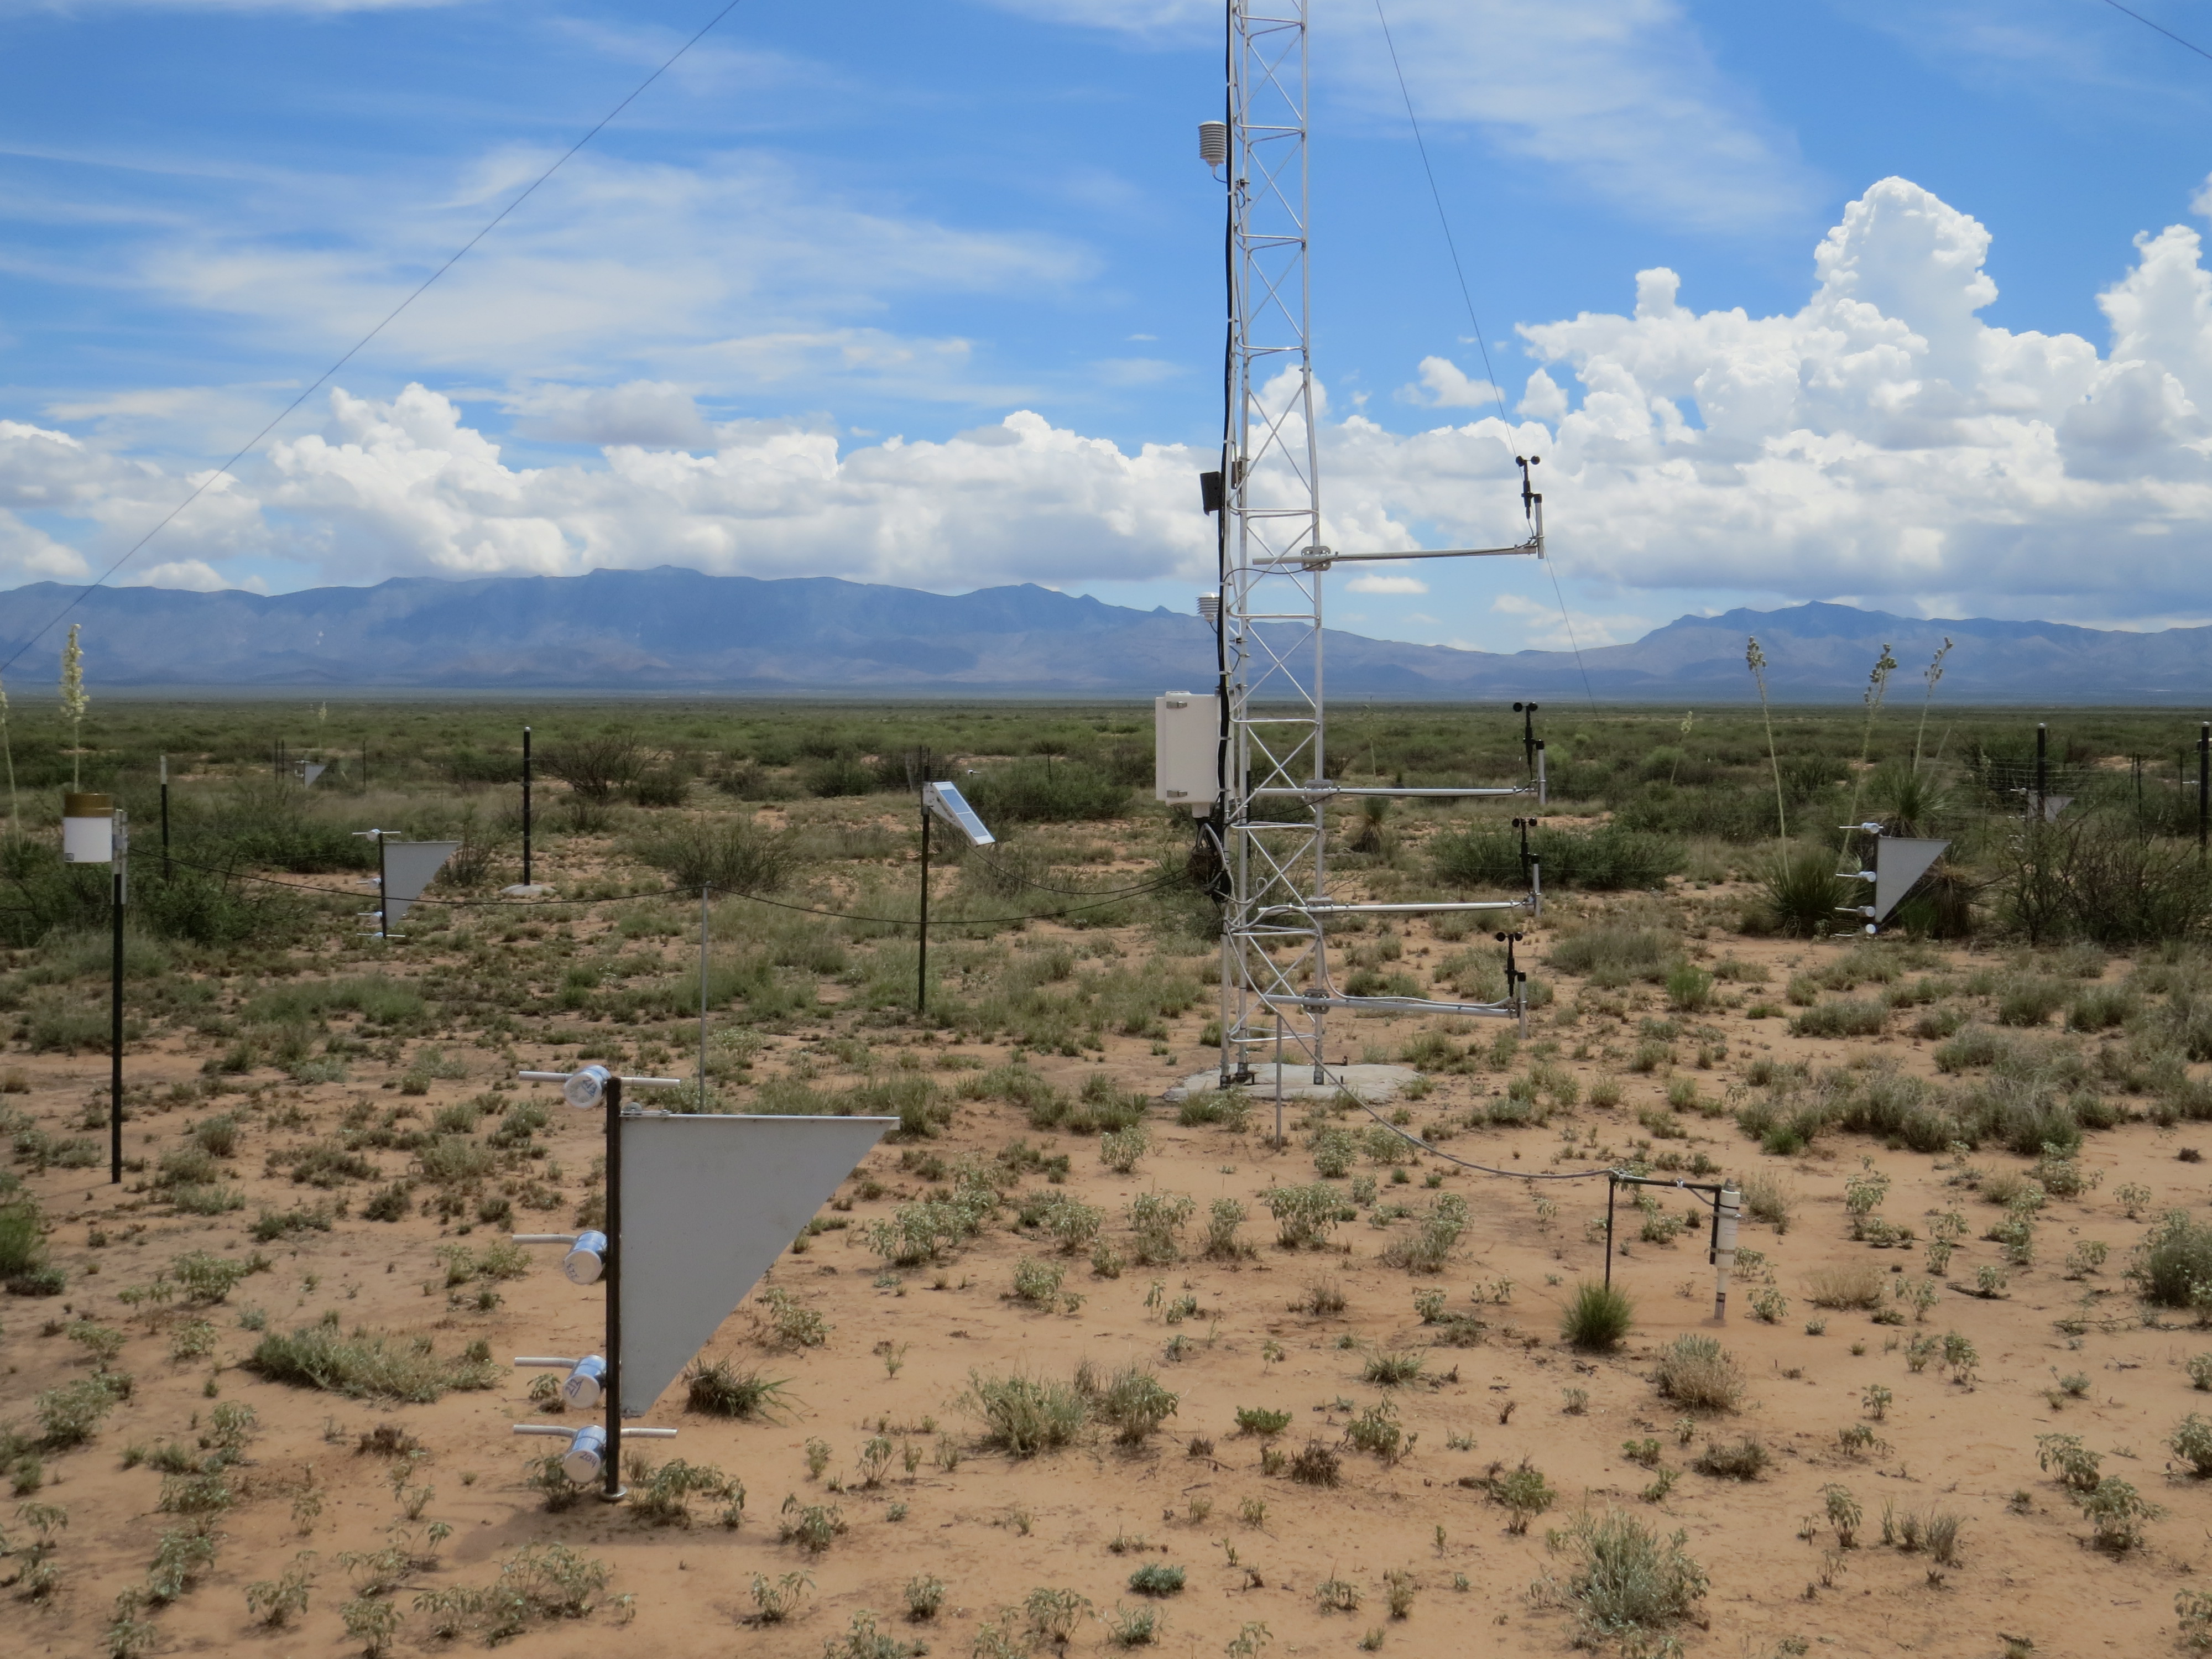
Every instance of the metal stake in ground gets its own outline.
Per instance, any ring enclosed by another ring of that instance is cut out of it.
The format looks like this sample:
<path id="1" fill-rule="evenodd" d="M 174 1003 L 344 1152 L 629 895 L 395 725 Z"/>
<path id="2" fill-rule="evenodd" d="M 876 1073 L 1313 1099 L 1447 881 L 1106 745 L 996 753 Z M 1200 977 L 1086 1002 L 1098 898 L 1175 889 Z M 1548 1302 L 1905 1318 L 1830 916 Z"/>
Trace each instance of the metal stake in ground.
<path id="1" fill-rule="evenodd" d="M 161 829 L 164 882 L 169 881 L 172 875 L 170 848 L 169 787 L 167 773 L 166 755 L 162 755 L 160 764 L 160 799 Z"/>

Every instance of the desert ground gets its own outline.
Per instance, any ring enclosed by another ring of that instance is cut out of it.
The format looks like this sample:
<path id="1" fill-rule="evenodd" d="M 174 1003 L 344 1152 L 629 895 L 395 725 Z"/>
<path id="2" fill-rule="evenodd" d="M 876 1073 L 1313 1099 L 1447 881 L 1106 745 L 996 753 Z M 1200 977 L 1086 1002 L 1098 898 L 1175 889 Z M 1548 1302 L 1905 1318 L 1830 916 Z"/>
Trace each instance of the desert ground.
<path id="1" fill-rule="evenodd" d="M 1406 1099 L 1291 1101 L 1278 1145 L 1272 1098 L 1162 1096 L 1212 1064 L 1209 954 L 1152 927 L 1044 922 L 939 953 L 947 976 L 1006 975 L 1070 1015 L 1073 1041 L 1026 1042 L 888 1012 L 912 947 L 868 972 L 833 953 L 779 975 L 806 993 L 774 1027 L 716 1022 L 714 1107 L 907 1112 L 706 1349 L 750 1416 L 691 1409 L 680 1381 L 644 1421 L 681 1431 L 642 1446 L 624 1505 L 551 1491 L 517 1420 L 552 1421 L 508 1357 L 595 1348 L 600 1292 L 568 1285 L 548 1250 L 497 1251 L 507 1231 L 568 1228 L 597 1196 L 599 1123 L 514 1073 L 595 1058 L 694 1074 L 681 1013 L 625 1017 L 595 987 L 684 962 L 680 906 L 568 897 L 557 859 L 551 898 L 433 915 L 403 944 L 331 919 L 282 963 L 221 977 L 133 1028 L 125 1184 L 105 1179 L 106 1055 L 36 1050 L 21 1029 L 0 1096 L 62 1290 L 0 1301 L 17 1504 L 5 1529 L 19 1652 L 424 1652 L 497 1640 L 525 1653 L 1005 1654 L 1152 1645 L 1170 1653 L 1554 1653 L 2145 1655 L 2178 1650 L 2177 1595 L 2204 1589 L 2212 1492 L 2171 1440 L 2203 1407 L 2212 1336 L 2190 1310 L 2140 1300 L 2126 1273 L 2168 1211 L 2203 1219 L 2212 1128 L 2176 1109 L 2202 1067 L 2145 1075 L 2151 1035 L 2186 1017 L 2195 971 L 2169 953 L 1736 936 L 1748 887 L 1725 876 L 1554 902 L 1523 949 L 1537 975 L 1527 1041 L 1504 1022 L 1339 1021 L 1331 1056 L 1416 1065 Z M 1698 1194 L 1623 1189 L 1613 1273 L 1634 1322 L 1617 1347 L 1571 1346 L 1561 1317 L 1577 1286 L 1603 1278 L 1607 1188 L 1605 1168 L 1745 1182 L 1755 1199 L 1722 1323 Z M 1841 1127 L 1836 1114 L 1872 1096 L 1923 1110 L 2006 1087 L 2108 1109 L 2070 1158 Z M 1578 1614 L 1577 1522 L 1625 1514 L 1695 1563 L 1677 1620 L 1607 1634 Z M 305 1387 L 255 1363 L 270 1334 L 378 1337 L 413 1364 Z M 1418 922 L 1346 941 L 1424 988 L 1466 969 L 1464 943 Z M 495 959 L 551 1011 L 532 1032 L 453 1011 L 439 988 Z M 1062 1444 L 1008 1450 L 987 1401 L 1011 1376 L 1075 1401 Z M 970 1198 L 974 1231 L 899 1261 L 900 1213 Z M 1329 1159 L 1334 1196 L 1302 1246 L 1285 1248 L 1267 1195 L 1316 1184 Z M 1661 1388 L 1682 1336 L 1717 1339 L 1720 1393 Z M 771 923 L 738 898 L 716 908 L 715 934 L 741 951 Z M 59 1434 L 39 1406 L 73 1387 L 107 1403 Z M 292 1053 L 253 1039 L 285 994 L 298 1003 Z M 17 1006 L 105 1006 L 89 974 Z M 1809 1103 L 1829 1114 L 1796 1148 L 1786 1124 Z M 1133 1413 L 1115 1377 L 1156 1380 Z M 787 942 L 833 924 L 784 916 Z M 2075 1498 L 2101 1492 L 2103 1535 Z"/>

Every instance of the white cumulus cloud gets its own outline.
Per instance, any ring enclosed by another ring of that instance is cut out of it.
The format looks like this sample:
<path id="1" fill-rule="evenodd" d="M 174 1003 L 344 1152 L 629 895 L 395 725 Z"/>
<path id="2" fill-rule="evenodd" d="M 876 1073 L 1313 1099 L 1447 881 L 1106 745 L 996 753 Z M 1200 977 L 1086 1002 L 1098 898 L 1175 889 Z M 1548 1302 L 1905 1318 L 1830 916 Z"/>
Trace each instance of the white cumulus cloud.
<path id="1" fill-rule="evenodd" d="M 1974 219 L 1904 179 L 1874 185 L 1819 243 L 1804 304 L 1783 315 L 1695 308 L 1670 270 L 1639 272 L 1628 310 L 1521 325 L 1534 368 L 1513 422 L 1492 416 L 1406 434 L 1360 413 L 1321 417 L 1328 545 L 1347 550 L 1510 544 L 1525 535 L 1515 454 L 1539 454 L 1553 550 L 1615 633 L 1715 591 L 2094 621 L 2202 617 L 2212 498 L 2212 288 L 2197 231 L 2181 224 L 2137 237 L 2133 267 L 2100 297 L 2110 341 L 1994 328 L 1979 315 L 1996 295 L 1989 233 Z M 295 562 L 301 582 L 676 564 L 754 575 L 834 574 L 951 591 L 1013 580 L 1058 584 L 1208 580 L 1214 526 L 1199 510 L 1194 476 L 1214 455 L 1176 444 L 1115 445 L 1021 410 L 939 441 L 860 441 L 823 418 L 708 424 L 679 382 L 636 380 L 598 390 L 541 385 L 513 401 L 523 425 L 600 444 L 597 458 L 519 466 L 445 394 L 418 386 L 382 403 L 334 392 L 318 432 L 277 444 L 239 481 L 219 480 L 149 551 L 195 583 L 240 557 Z M 129 544 L 196 483 L 132 458 L 88 404 L 93 434 L 0 421 L 0 580 L 82 574 Z M 1437 570 L 1339 576 L 1353 592 L 1413 593 Z"/>

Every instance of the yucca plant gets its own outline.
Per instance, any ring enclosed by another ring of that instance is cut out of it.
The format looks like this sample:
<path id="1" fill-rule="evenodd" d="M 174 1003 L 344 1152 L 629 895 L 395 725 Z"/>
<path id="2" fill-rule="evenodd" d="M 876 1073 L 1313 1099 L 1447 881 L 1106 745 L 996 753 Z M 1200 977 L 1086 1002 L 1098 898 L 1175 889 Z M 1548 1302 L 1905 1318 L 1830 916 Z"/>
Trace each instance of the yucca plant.
<path id="1" fill-rule="evenodd" d="M 1770 862 L 1761 878 L 1763 897 L 1771 921 L 1780 931 L 1795 936 L 1810 937 L 1826 929 L 1834 920 L 1844 898 L 1844 884 L 1834 872 L 1832 856 L 1815 846 L 1781 850 Z"/>

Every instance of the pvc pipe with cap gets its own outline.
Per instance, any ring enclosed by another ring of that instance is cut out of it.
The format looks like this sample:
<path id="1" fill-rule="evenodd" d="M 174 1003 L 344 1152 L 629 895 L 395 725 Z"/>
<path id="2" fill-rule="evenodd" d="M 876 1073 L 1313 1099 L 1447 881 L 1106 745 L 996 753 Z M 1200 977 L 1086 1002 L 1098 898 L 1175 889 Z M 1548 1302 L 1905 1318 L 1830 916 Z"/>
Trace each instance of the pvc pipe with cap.
<path id="1" fill-rule="evenodd" d="M 1715 1271 L 1715 1298 L 1714 1316 L 1717 1321 L 1725 1321 L 1728 1280 L 1735 1257 L 1742 1200 L 1741 1192 L 1733 1185 L 1724 1185 L 1717 1197 L 1711 1258 Z"/>

